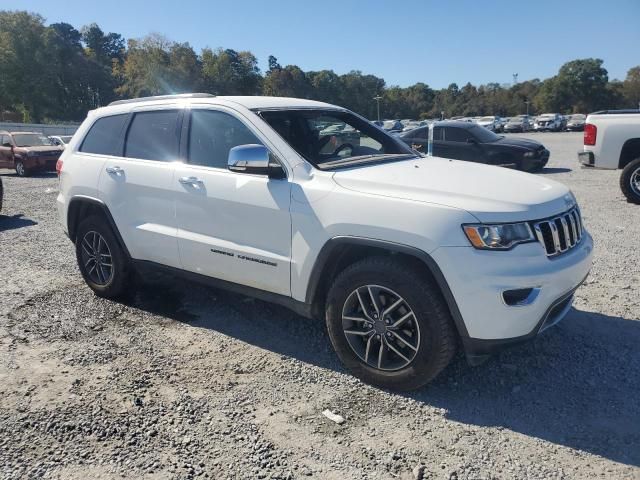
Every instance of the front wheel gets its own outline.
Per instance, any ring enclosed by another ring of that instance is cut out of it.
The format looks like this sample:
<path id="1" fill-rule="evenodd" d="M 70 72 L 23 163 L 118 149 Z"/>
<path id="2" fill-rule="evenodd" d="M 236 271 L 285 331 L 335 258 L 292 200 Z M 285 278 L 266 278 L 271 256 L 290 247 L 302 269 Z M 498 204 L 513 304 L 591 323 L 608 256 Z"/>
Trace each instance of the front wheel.
<path id="1" fill-rule="evenodd" d="M 623 170 L 620 179 L 620 187 L 628 202 L 636 204 L 640 204 L 640 158 L 638 158 L 629 163 Z"/>
<path id="2" fill-rule="evenodd" d="M 437 286 L 410 263 L 383 257 L 370 257 L 355 263 L 339 274 L 329 292 L 326 308 L 326 319 L 329 336 L 339 358 L 353 374 L 368 383 L 391 389 L 408 390 L 419 388 L 435 378 L 449 363 L 455 352 L 456 336 L 449 310 Z"/>
<path id="3" fill-rule="evenodd" d="M 86 283 L 98 296 L 108 298 L 117 298 L 123 296 L 127 291 L 131 277 L 128 259 L 107 222 L 98 216 L 91 216 L 81 222 L 78 228 L 75 242 L 77 262 L 82 275 Z"/>
<path id="4" fill-rule="evenodd" d="M 29 176 L 29 171 L 25 166 L 23 162 L 19 160 L 20 161 L 16 161 L 15 165 L 15 169 L 18 176 L 21 177 L 25 177 Z"/>

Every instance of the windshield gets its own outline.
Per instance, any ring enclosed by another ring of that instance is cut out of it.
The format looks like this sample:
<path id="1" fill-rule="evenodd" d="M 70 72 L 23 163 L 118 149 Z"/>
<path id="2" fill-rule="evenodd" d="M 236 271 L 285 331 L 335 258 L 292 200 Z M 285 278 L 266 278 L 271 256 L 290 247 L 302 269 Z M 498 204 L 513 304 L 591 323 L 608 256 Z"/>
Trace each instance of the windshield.
<path id="1" fill-rule="evenodd" d="M 578 121 L 583 120 L 586 118 L 585 115 L 579 114 L 574 115 L 570 116 L 570 120 L 574 121 Z"/>
<path id="2" fill-rule="evenodd" d="M 524 121 L 524 119 L 522 118 L 513 118 L 508 121 L 510 123 L 523 123 Z"/>
<path id="3" fill-rule="evenodd" d="M 494 117 L 483 117 L 479 119 L 478 122 L 490 122 L 494 121 Z"/>
<path id="4" fill-rule="evenodd" d="M 51 140 L 47 137 L 41 134 L 14 134 L 13 138 L 15 142 L 18 147 L 41 146 L 52 146 L 54 145 Z"/>
<path id="5" fill-rule="evenodd" d="M 491 131 L 483 127 L 475 125 L 468 129 L 471 134 L 479 141 L 482 143 L 489 143 L 494 142 L 502 138 Z"/>
<path id="6" fill-rule="evenodd" d="M 376 161 L 400 156 L 402 158 L 416 156 L 410 148 L 374 126 L 370 122 L 363 120 L 349 112 L 334 110 L 275 110 L 259 112 L 263 119 L 293 148 L 308 161 L 316 167 L 325 169 L 356 162 Z"/>

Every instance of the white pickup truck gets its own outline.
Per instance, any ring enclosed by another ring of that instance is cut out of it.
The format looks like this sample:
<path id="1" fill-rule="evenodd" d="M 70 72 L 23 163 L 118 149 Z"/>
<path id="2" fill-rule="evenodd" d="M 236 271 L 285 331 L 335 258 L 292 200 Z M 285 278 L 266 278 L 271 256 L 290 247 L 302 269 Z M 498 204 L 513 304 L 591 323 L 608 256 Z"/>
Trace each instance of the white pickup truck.
<path id="1" fill-rule="evenodd" d="M 584 132 L 584 151 L 578 154 L 580 163 L 589 168 L 614 169 L 622 169 L 620 184 L 622 191 L 629 201 L 636 204 L 640 204 L 640 110 L 612 110 L 593 113 L 587 116 Z"/>

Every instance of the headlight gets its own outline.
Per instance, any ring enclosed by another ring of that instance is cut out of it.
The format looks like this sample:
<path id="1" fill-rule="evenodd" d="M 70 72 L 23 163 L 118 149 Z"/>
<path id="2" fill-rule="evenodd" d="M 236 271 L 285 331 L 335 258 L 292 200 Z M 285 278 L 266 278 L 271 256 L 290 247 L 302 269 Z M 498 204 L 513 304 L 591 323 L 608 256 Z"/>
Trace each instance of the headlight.
<path id="1" fill-rule="evenodd" d="M 536 240 L 528 223 L 514 223 L 512 224 L 498 224 L 494 225 L 480 224 L 471 224 L 463 225 L 463 229 L 471 244 L 478 249 L 501 250 L 507 250 L 518 244 L 530 242 Z"/>
<path id="2" fill-rule="evenodd" d="M 531 151 L 527 151 L 529 152 L 525 152 L 524 157 L 527 158 L 531 158 L 535 157 L 536 153 L 537 152 Z"/>

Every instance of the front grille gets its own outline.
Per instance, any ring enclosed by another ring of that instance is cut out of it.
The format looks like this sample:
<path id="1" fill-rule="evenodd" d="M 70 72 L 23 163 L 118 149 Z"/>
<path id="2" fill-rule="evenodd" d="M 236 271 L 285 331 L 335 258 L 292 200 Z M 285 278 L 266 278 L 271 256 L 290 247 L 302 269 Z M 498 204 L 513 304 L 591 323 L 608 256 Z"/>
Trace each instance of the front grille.
<path id="1" fill-rule="evenodd" d="M 539 242 L 544 246 L 547 256 L 555 256 L 568 251 L 577 245 L 581 240 L 584 233 L 584 229 L 579 209 L 577 206 L 560 215 L 533 223 L 533 228 Z"/>

